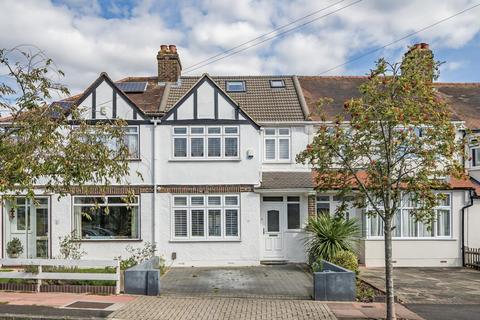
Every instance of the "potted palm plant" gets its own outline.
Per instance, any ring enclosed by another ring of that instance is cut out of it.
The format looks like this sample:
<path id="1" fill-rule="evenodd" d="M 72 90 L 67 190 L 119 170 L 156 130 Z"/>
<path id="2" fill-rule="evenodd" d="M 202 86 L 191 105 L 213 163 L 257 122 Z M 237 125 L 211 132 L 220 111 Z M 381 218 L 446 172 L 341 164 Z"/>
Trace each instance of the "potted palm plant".
<path id="1" fill-rule="evenodd" d="M 10 241 L 7 243 L 7 248 L 6 248 L 8 256 L 11 258 L 18 258 L 21 253 L 23 253 L 24 248 L 21 242 L 18 238 L 15 237 Z"/>

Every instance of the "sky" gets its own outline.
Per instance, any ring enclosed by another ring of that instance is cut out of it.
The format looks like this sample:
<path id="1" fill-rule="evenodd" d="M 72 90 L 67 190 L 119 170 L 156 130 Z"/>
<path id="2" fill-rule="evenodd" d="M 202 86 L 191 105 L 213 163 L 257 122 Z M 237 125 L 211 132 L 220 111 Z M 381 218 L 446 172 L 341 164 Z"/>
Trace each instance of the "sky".
<path id="1" fill-rule="evenodd" d="M 140 0 L 0 0 L 0 48 L 10 48 L 20 45 L 34 46 L 44 51 L 65 74 L 63 81 L 73 93 L 81 92 L 103 72 L 107 72 L 114 80 L 129 76 L 142 76 L 155 75 L 157 71 L 156 54 L 161 44 L 176 44 L 185 74 L 192 75 L 206 73 L 213 75 L 282 74 L 317 75 L 365 75 L 379 57 L 384 57 L 391 61 L 398 61 L 409 45 L 419 42 L 429 43 L 437 59 L 443 62 L 440 81 L 457 82 L 480 82 L 480 66 L 478 62 L 480 47 L 480 6 L 423 32 L 368 55 L 344 66 L 340 65 L 472 6 L 480 2 L 476 0 L 343 0 L 188 0 L 166 1 Z M 328 6 L 330 7 L 290 26 L 289 29 L 316 18 L 312 23 L 283 34 L 273 33 L 276 37 L 239 53 L 194 70 L 186 68 Z M 329 72 L 324 71 L 340 66 Z"/>

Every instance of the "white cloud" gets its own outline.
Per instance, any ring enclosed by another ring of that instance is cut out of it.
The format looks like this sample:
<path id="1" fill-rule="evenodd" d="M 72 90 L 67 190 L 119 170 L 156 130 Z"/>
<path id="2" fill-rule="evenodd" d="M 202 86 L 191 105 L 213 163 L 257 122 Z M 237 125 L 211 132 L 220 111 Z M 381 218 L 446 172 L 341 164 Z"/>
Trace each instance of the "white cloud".
<path id="1" fill-rule="evenodd" d="M 156 53 L 161 43 L 177 43 L 184 68 L 186 67 L 328 5 L 339 1 L 279 0 L 223 0 L 186 0 L 176 4 L 178 11 L 152 0 L 139 1 L 134 8 L 119 7 L 110 3 L 106 10 L 111 14 L 116 13 L 120 18 L 103 18 L 98 0 L 69 0 L 60 5 L 54 5 L 46 0 L 3 0 L 0 15 L 0 42 L 3 47 L 12 47 L 22 43 L 33 44 L 43 49 L 68 74 L 65 80 L 74 93 L 82 90 L 104 70 L 115 79 L 130 75 L 151 75 L 156 73 Z M 356 55 L 385 44 L 473 5 L 473 1 L 467 0 L 446 1 L 428 0 L 421 1 L 409 0 L 384 1 L 380 0 L 366 0 L 296 31 L 195 71 L 194 73 L 208 72 L 214 74 L 262 74 L 283 73 L 316 74 L 339 64 Z M 420 34 L 419 38 L 431 44 L 433 48 L 460 48 L 472 39 L 480 30 L 478 23 L 479 8 L 439 25 Z M 400 51 L 413 40 L 408 39 L 382 52 L 398 58 Z M 322 12 L 312 17 L 317 17 L 351 2 L 345 1 L 333 8 Z M 350 67 L 336 69 L 333 73 L 348 72 Z M 453 62 L 447 68 L 454 70 L 459 67 Z"/>

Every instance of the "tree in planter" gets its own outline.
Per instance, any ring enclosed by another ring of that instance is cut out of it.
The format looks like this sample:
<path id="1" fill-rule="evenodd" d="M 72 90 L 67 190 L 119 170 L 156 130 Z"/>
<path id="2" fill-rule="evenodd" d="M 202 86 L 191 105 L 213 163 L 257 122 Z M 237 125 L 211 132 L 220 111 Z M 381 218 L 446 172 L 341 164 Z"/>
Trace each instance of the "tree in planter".
<path id="1" fill-rule="evenodd" d="M 356 220 L 352 219 L 348 220 L 340 216 L 333 217 L 328 214 L 323 214 L 316 217 L 309 218 L 307 226 L 304 228 L 307 234 L 305 240 L 305 245 L 310 264 L 320 259 L 331 261 L 334 256 L 339 252 L 344 250 L 351 251 L 355 251 L 355 241 L 358 237 L 360 233 L 360 229 Z"/>
<path id="2" fill-rule="evenodd" d="M 351 99 L 332 125 L 322 124 L 312 143 L 298 156 L 297 161 L 311 164 L 316 172 L 316 181 L 319 190 L 337 190 L 340 196 L 355 194 L 352 200 L 355 206 L 365 209 L 365 214 L 371 217 L 379 217 L 383 222 L 385 253 L 387 304 L 387 319 L 395 319 L 392 255 L 392 234 L 396 226 L 394 218 L 402 198 L 407 196 L 418 206 L 410 212 L 414 219 L 430 227 L 436 218 L 434 208 L 443 198 L 433 190 L 449 189 L 448 178 L 463 178 L 465 174 L 461 163 L 464 141 L 456 138 L 456 127 L 452 122 L 447 105 L 437 98 L 431 81 L 438 78 L 438 62 L 434 61 L 432 52 L 424 46 L 410 48 L 401 63 L 390 63 L 382 58 L 377 62 L 368 79 L 360 88 L 361 98 Z"/>
<path id="3" fill-rule="evenodd" d="M 6 113 L 0 120 L 0 191 L 8 201 L 14 194 L 21 194 L 34 201 L 34 185 L 43 184 L 45 191 L 65 195 L 71 186 L 81 186 L 87 183 L 97 185 L 107 185 L 114 181 L 120 181 L 128 172 L 128 149 L 124 142 L 124 121 L 119 120 L 99 122 L 92 126 L 82 119 L 82 108 L 66 101 L 61 103 L 49 103 L 55 97 L 68 95 L 68 89 L 56 80 L 64 75 L 43 52 L 36 50 L 25 50 L 23 46 L 12 49 L 0 49 L 0 67 L 8 73 L 3 76 L 0 86 L 0 110 Z"/>
<path id="4" fill-rule="evenodd" d="M 11 258 L 18 258 L 18 257 L 24 250 L 23 246 L 21 242 L 18 238 L 14 237 L 12 240 L 7 243 L 7 248 L 6 248 L 8 256 Z"/>

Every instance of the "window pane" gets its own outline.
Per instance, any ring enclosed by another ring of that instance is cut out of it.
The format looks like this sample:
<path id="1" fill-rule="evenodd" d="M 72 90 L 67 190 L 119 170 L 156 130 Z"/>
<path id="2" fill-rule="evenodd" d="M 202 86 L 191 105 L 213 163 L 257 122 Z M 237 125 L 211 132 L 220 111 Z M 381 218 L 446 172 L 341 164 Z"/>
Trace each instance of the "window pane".
<path id="1" fill-rule="evenodd" d="M 298 202 L 300 201 L 300 197 L 298 196 L 288 196 L 287 199 L 288 202 Z"/>
<path id="2" fill-rule="evenodd" d="M 187 204 L 187 197 L 174 197 L 174 206 L 186 206 Z"/>
<path id="3" fill-rule="evenodd" d="M 405 209 L 402 210 L 403 218 L 403 224 L 402 229 L 403 227 L 403 236 L 406 237 L 417 237 L 418 235 L 418 224 L 415 220 L 414 216 L 410 215 L 411 210 Z"/>
<path id="4" fill-rule="evenodd" d="M 328 202 L 330 201 L 330 197 L 328 196 L 322 196 L 318 195 L 317 197 L 317 201 L 323 201 Z"/>
<path id="5" fill-rule="evenodd" d="M 174 157 L 186 157 L 187 155 L 187 138 L 174 138 Z"/>
<path id="6" fill-rule="evenodd" d="M 317 203 L 317 215 L 325 214 L 329 214 L 330 212 L 330 204 L 328 203 Z"/>
<path id="7" fill-rule="evenodd" d="M 202 196 L 192 196 L 191 199 L 191 204 L 194 206 L 200 206 L 204 205 L 204 197 Z"/>
<path id="8" fill-rule="evenodd" d="M 375 216 L 366 218 L 369 224 L 369 236 L 383 236 L 383 220 L 377 215 Z"/>
<path id="9" fill-rule="evenodd" d="M 283 80 L 270 80 L 270 86 L 273 88 L 281 88 L 285 86 Z"/>
<path id="10" fill-rule="evenodd" d="M 202 210 L 192 210 L 191 213 L 191 226 L 192 236 L 204 236 L 204 211 Z"/>
<path id="11" fill-rule="evenodd" d="M 225 212 L 225 235 L 228 236 L 238 236 L 238 210 L 236 209 L 226 209 Z"/>
<path id="12" fill-rule="evenodd" d="M 208 205 L 212 205 L 217 206 L 221 205 L 221 196 L 208 196 Z"/>
<path id="13" fill-rule="evenodd" d="M 282 159 L 288 159 L 290 158 L 289 143 L 289 139 L 279 139 L 279 158 Z"/>
<path id="14" fill-rule="evenodd" d="M 126 206 L 94 207 L 86 207 L 78 206 L 74 208 L 77 219 L 81 219 L 81 230 L 82 238 L 89 239 L 95 239 L 110 238 L 119 239 L 138 238 L 138 222 L 137 207 Z"/>
<path id="15" fill-rule="evenodd" d="M 226 87 L 227 91 L 245 91 L 245 83 L 242 81 L 227 81 Z"/>
<path id="16" fill-rule="evenodd" d="M 133 133 L 135 134 L 127 134 L 124 138 L 124 142 L 129 152 L 129 156 L 132 158 L 139 158 L 139 137 L 138 133 Z"/>
<path id="17" fill-rule="evenodd" d="M 238 132 L 238 127 L 226 127 L 224 128 L 225 134 L 237 134 Z"/>
<path id="18" fill-rule="evenodd" d="M 279 211 L 277 210 L 270 210 L 268 211 L 267 212 L 267 232 L 279 232 L 280 225 L 278 224 L 280 223 L 279 218 L 280 220 Z"/>
<path id="19" fill-rule="evenodd" d="M 107 202 L 110 204 L 127 204 L 134 205 L 138 203 L 138 198 L 136 197 L 130 197 L 126 196 L 124 197 L 109 197 L 107 198 Z"/>
<path id="20" fill-rule="evenodd" d="M 439 206 L 450 206 L 450 194 L 443 194 L 444 198 L 440 199 L 438 205 Z"/>
<path id="21" fill-rule="evenodd" d="M 221 138 L 208 138 L 208 157 L 220 157 L 221 155 Z"/>
<path id="22" fill-rule="evenodd" d="M 221 134 L 221 127 L 208 127 L 208 134 Z"/>
<path id="23" fill-rule="evenodd" d="M 174 213 L 174 231 L 175 237 L 187 237 L 187 210 L 175 210 Z"/>
<path id="24" fill-rule="evenodd" d="M 450 236 L 450 210 L 437 210 L 437 236 Z"/>
<path id="25" fill-rule="evenodd" d="M 105 202 L 105 198 L 101 197 L 75 197 L 74 200 L 74 204 L 104 204 Z"/>
<path id="26" fill-rule="evenodd" d="M 204 139 L 202 138 L 191 138 L 191 156 L 194 157 L 203 157 L 204 155 Z"/>
<path id="27" fill-rule="evenodd" d="M 278 129 L 278 134 L 281 135 L 289 135 L 290 133 L 290 129 L 286 128 L 282 128 Z"/>
<path id="28" fill-rule="evenodd" d="M 265 135 L 275 135 L 276 131 L 276 129 L 272 128 L 267 128 L 269 129 L 265 129 Z"/>
<path id="29" fill-rule="evenodd" d="M 238 147 L 237 143 L 238 139 L 237 137 L 226 137 L 225 140 L 225 156 L 228 157 L 237 157 L 238 155 Z"/>
<path id="30" fill-rule="evenodd" d="M 300 204 L 294 203 L 296 204 L 289 203 L 287 206 L 287 225 L 288 229 L 299 229 L 300 227 Z"/>
<path id="31" fill-rule="evenodd" d="M 178 127 L 174 128 L 174 134 L 187 134 L 187 128 L 185 127 Z"/>
<path id="32" fill-rule="evenodd" d="M 208 213 L 208 228 L 209 232 L 208 235 L 211 236 L 221 236 L 221 210 L 217 209 L 213 210 L 209 210 Z"/>
<path id="33" fill-rule="evenodd" d="M 283 196 L 264 196 L 263 199 L 264 202 L 282 202 L 283 200 Z"/>
<path id="34" fill-rule="evenodd" d="M 203 134 L 204 132 L 204 128 L 202 127 L 191 127 L 191 129 L 190 129 L 192 134 Z"/>
<path id="35" fill-rule="evenodd" d="M 269 160 L 273 160 L 276 158 L 275 143 L 275 139 L 265 139 L 265 158 Z"/>
<path id="36" fill-rule="evenodd" d="M 238 205 L 238 196 L 225 196 L 225 205 L 228 206 L 234 206 Z"/>
<path id="37" fill-rule="evenodd" d="M 25 230 L 26 226 L 26 209 L 24 206 L 20 206 L 16 208 L 17 224 L 17 230 Z"/>

